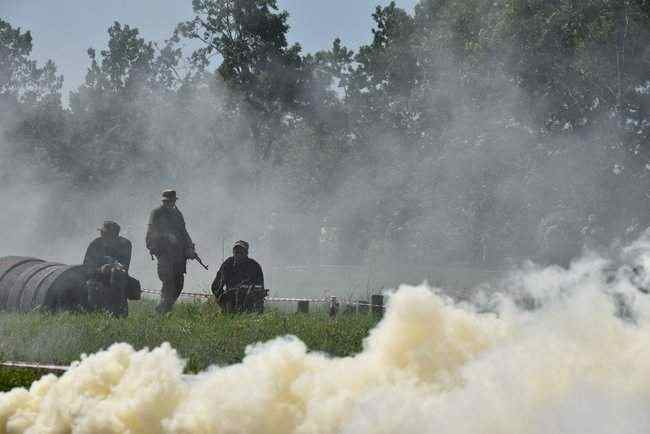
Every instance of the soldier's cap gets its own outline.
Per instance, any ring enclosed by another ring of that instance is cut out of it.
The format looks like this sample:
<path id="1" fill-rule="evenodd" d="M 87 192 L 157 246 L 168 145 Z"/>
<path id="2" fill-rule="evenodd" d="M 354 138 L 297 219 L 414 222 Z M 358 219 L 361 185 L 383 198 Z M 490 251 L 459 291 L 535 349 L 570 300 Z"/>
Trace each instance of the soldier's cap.
<path id="1" fill-rule="evenodd" d="M 104 230 L 116 233 L 119 233 L 121 228 L 119 224 L 114 221 L 109 220 L 105 220 L 102 225 L 98 230 L 100 231 Z"/>
<path id="2" fill-rule="evenodd" d="M 177 200 L 178 197 L 175 190 L 167 189 L 169 190 L 163 190 L 161 196 L 163 201 L 164 200 Z"/>
<path id="3" fill-rule="evenodd" d="M 246 243 L 248 242 L 241 240 L 237 240 L 233 245 L 233 249 L 237 248 L 235 247 L 240 247 L 244 249 L 247 253 L 249 250 L 249 243 Z"/>

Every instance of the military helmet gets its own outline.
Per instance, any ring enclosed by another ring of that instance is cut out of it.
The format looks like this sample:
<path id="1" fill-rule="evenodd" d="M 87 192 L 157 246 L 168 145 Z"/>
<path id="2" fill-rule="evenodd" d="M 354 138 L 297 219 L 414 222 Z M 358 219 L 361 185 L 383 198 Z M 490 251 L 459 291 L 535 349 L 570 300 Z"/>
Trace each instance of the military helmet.
<path id="1" fill-rule="evenodd" d="M 162 200 L 167 200 L 174 201 L 178 198 L 175 190 L 167 189 L 169 190 L 163 190 L 161 196 L 162 196 Z"/>

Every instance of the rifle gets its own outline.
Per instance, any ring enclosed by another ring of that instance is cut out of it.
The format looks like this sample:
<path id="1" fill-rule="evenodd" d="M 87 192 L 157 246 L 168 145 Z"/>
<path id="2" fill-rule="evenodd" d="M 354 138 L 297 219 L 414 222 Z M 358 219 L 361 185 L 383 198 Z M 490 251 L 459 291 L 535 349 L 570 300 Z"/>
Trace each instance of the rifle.
<path id="1" fill-rule="evenodd" d="M 208 270 L 208 266 L 204 264 L 199 255 L 195 253 L 194 259 L 206 270 Z"/>

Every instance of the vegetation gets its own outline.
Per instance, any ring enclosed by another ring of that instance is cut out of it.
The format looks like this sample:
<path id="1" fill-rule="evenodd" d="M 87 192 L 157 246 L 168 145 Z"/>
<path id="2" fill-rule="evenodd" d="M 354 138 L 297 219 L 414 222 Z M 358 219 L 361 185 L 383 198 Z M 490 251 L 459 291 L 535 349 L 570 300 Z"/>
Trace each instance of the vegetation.
<path id="1" fill-rule="evenodd" d="M 45 239 L 70 237 L 78 230 L 77 219 L 90 217 L 88 199 L 104 195 L 115 183 L 128 181 L 129 193 L 113 194 L 121 201 L 138 201 L 137 189 L 171 183 L 181 188 L 198 179 L 202 195 L 216 190 L 227 193 L 198 205 L 216 238 L 226 229 L 246 224 L 253 243 L 271 242 L 271 250 L 283 252 L 273 266 L 328 263 L 319 243 L 326 240 L 337 246 L 334 263 L 363 266 L 367 277 L 382 269 L 391 274 L 397 261 L 430 270 L 434 264 L 506 265 L 511 257 L 566 264 L 584 245 L 609 244 L 613 238 L 633 238 L 650 225 L 650 0 L 420 0 L 411 14 L 392 3 L 375 9 L 371 40 L 354 52 L 338 39 L 321 51 L 310 54 L 287 42 L 288 16 L 273 0 L 193 0 L 195 18 L 178 26 L 163 45 L 144 40 L 137 29 L 117 21 L 110 28 L 105 49 L 90 49 L 86 81 L 71 93 L 68 107 L 62 103 L 62 82 L 53 60 L 40 67 L 31 59 L 32 35 L 0 18 L 0 186 L 59 186 L 58 195 L 49 195 L 39 212 Z M 328 318 L 270 313 L 257 317 L 221 317 L 202 305 L 182 305 L 169 318 L 154 317 L 145 303 L 124 322 L 97 315 L 1 315 L 0 348 L 3 357 L 66 363 L 120 339 L 142 348 L 170 340 L 195 371 L 212 363 L 230 363 L 240 359 L 246 344 L 280 335 L 296 334 L 312 348 L 340 356 L 357 351 L 373 320 L 363 317 Z M 186 59 L 180 46 L 200 46 Z M 358 288 L 368 288 L 370 279 L 358 277 Z M 211 208 L 218 208 L 218 218 L 211 219 Z M 298 286 L 314 280 L 310 273 Z"/>
<path id="2" fill-rule="evenodd" d="M 331 319 L 324 313 L 306 314 L 284 313 L 272 311 L 259 315 L 222 315 L 211 303 L 178 303 L 171 314 L 164 316 L 155 315 L 153 302 L 145 301 L 131 304 L 129 318 L 117 319 L 105 314 L 44 314 L 40 313 L 22 314 L 3 313 L 0 317 L 0 351 L 1 359 L 66 365 L 80 358 L 81 354 L 89 354 L 105 348 L 116 342 L 126 342 L 138 349 L 155 347 L 168 341 L 188 363 L 186 368 L 191 372 L 199 371 L 213 364 L 223 365 L 235 363 L 243 359 L 245 347 L 254 343 L 267 341 L 279 336 L 294 335 L 301 339 L 311 351 L 320 351 L 335 356 L 346 356 L 360 352 L 363 339 L 378 320 L 371 315 L 340 315 L 335 319 Z"/>
<path id="3" fill-rule="evenodd" d="M 314 244 L 322 236 L 345 240 L 337 257 L 351 263 L 388 262 L 393 254 L 417 265 L 470 260 L 475 264 L 501 264 L 507 257 L 530 257 L 543 261 L 564 262 L 585 243 L 608 243 L 612 237 L 635 236 L 649 224 L 650 211 L 647 199 L 650 128 L 650 3 L 646 0 L 533 1 L 527 0 L 420 0 L 412 15 L 392 4 L 375 9 L 373 39 L 353 53 L 337 38 L 328 50 L 303 54 L 300 45 L 287 44 L 288 15 L 272 0 L 194 0 L 195 18 L 179 25 L 165 45 L 141 39 L 138 29 L 117 22 L 109 29 L 107 49 L 90 49 L 87 80 L 71 94 L 69 108 L 61 105 L 61 79 L 52 61 L 41 68 L 30 60 L 31 34 L 0 20 L 0 105 L 0 118 L 13 153 L 4 173 L 7 180 L 25 168 L 16 164 L 20 156 L 39 172 L 34 184 L 62 183 L 67 193 L 53 200 L 71 205 L 53 208 L 47 222 L 61 222 L 55 231 L 63 237 L 75 229 L 69 215 L 81 194 L 101 191 L 118 179 L 170 179 L 180 183 L 198 173 L 219 174 L 219 184 L 233 199 L 216 225 L 230 228 L 241 214 L 260 216 L 259 239 L 270 239 L 265 228 L 273 227 L 292 259 L 313 261 Z M 310 225 L 282 227 L 283 216 L 298 214 Z M 200 47 L 186 60 L 179 46 L 189 37 Z M 283 240 L 283 231 L 302 235 Z M 269 199 L 238 201 L 242 196 Z"/>
<path id="4" fill-rule="evenodd" d="M 40 378 L 48 372 L 37 370 L 32 370 L 0 367 L 0 392 L 5 392 L 18 387 L 29 388 L 32 383 Z"/>

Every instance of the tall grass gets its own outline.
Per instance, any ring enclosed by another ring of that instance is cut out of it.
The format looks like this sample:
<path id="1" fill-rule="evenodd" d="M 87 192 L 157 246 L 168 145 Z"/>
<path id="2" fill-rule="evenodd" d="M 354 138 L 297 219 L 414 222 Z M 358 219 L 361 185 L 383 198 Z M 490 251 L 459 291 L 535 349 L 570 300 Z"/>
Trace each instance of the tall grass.
<path id="1" fill-rule="evenodd" d="M 39 370 L 33 370 L 10 368 L 0 367 L 0 392 L 5 392 L 18 387 L 28 388 L 32 383 L 48 373 L 47 371 Z"/>
<path id="2" fill-rule="evenodd" d="M 187 371 L 196 372 L 214 364 L 224 365 L 238 362 L 242 359 L 247 345 L 285 335 L 294 335 L 304 341 L 310 350 L 324 352 L 334 356 L 348 356 L 361 350 L 362 341 L 378 320 L 370 315 L 341 315 L 333 320 L 323 313 L 307 314 L 284 313 L 277 311 L 270 311 L 263 314 L 237 315 L 223 315 L 210 303 L 178 303 L 170 314 L 161 317 L 154 313 L 155 304 L 150 301 L 131 303 L 129 318 L 117 319 L 105 314 L 86 314 L 64 313 L 57 314 L 35 313 L 24 314 L 12 313 L 0 313 L 0 359 L 47 363 L 66 364 L 79 359 L 82 353 L 92 353 L 105 348 L 116 342 L 126 342 L 138 349 L 157 346 L 168 341 L 188 362 Z"/>

